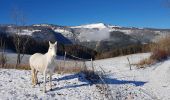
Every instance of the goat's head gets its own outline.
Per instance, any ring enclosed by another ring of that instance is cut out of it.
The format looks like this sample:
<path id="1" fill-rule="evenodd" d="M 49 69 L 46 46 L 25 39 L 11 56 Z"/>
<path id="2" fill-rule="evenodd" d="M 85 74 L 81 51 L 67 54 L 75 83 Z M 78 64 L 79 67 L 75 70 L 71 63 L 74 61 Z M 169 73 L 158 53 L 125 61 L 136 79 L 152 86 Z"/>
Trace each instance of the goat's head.
<path id="1" fill-rule="evenodd" d="M 49 40 L 49 48 L 48 52 L 49 52 L 51 56 L 55 57 L 57 52 L 57 40 L 53 45 Z"/>

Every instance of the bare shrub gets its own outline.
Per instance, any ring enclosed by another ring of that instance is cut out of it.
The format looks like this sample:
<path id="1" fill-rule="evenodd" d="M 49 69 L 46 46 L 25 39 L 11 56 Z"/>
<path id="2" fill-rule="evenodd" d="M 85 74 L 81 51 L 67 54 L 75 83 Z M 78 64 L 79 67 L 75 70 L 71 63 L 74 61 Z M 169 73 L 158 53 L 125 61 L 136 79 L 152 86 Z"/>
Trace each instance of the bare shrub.
<path id="1" fill-rule="evenodd" d="M 1 54 L 0 52 L 0 67 L 2 67 L 2 68 L 6 66 L 7 60 L 7 59 L 6 55 L 2 52 Z"/>
<path id="2" fill-rule="evenodd" d="M 95 72 L 92 70 L 83 70 L 85 71 L 81 71 L 85 74 L 85 78 L 93 84 L 97 82 L 99 82 L 100 78 L 99 73 Z"/>
<path id="3" fill-rule="evenodd" d="M 7 62 L 7 58 L 5 52 L 5 43 L 3 39 L 1 37 L 0 44 L 0 50 L 2 50 L 0 53 L 0 67 L 5 67 L 5 66 Z"/>
<path id="4" fill-rule="evenodd" d="M 15 22 L 15 26 L 13 27 L 16 31 L 13 37 L 14 37 L 13 40 L 14 45 L 17 53 L 17 58 L 16 67 L 20 64 L 25 52 L 26 47 L 29 40 L 29 38 L 22 38 L 22 33 L 21 35 L 22 31 L 22 27 L 20 26 L 25 26 L 26 22 L 26 18 L 23 13 L 24 12 L 22 12 L 17 8 L 13 8 L 11 17 L 14 22 Z M 21 56 L 22 53 L 22 58 Z"/>

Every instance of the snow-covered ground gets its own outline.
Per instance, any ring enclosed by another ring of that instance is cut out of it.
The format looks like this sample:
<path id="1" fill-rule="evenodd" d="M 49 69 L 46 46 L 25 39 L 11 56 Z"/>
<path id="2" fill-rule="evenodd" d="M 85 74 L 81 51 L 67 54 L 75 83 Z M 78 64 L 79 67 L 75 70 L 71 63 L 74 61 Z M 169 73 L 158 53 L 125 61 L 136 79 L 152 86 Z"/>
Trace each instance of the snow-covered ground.
<path id="1" fill-rule="evenodd" d="M 99 66 L 103 68 L 106 72 L 107 77 L 106 78 L 105 80 L 107 84 L 109 84 L 110 89 L 111 89 L 114 96 L 116 96 L 122 100 L 130 98 L 130 100 L 132 99 L 139 100 L 170 100 L 170 59 L 166 61 L 153 65 L 144 69 L 138 69 L 134 66 L 132 66 L 132 70 L 130 70 L 129 63 L 127 59 L 127 56 L 130 60 L 130 63 L 136 63 L 142 59 L 149 57 L 150 55 L 149 53 L 146 53 L 142 54 L 137 54 L 119 57 L 102 60 L 98 60 L 94 62 L 94 65 L 96 70 L 100 70 Z"/>
<path id="2" fill-rule="evenodd" d="M 132 66 L 132 70 L 130 70 L 129 65 L 127 58 L 127 56 L 132 64 L 136 63 L 142 59 L 149 57 L 151 55 L 148 53 L 144 53 L 140 54 L 135 54 L 131 55 L 112 58 L 94 61 L 95 70 L 99 70 L 100 71 L 102 67 L 106 73 L 104 80 L 106 84 L 108 84 L 111 91 L 112 95 L 115 99 L 122 100 L 170 100 L 170 59 L 160 63 L 151 66 L 144 69 L 138 69 L 134 66 Z M 42 84 L 38 85 L 34 88 L 32 88 L 31 83 L 30 71 L 17 70 L 11 69 L 0 69 L 0 100 L 12 99 L 16 100 L 17 99 L 44 99 L 50 99 L 69 100 L 100 100 L 104 98 L 100 93 L 98 88 L 96 86 L 98 83 L 92 85 L 84 78 L 84 74 L 80 73 L 76 74 L 63 74 L 65 75 L 57 74 L 53 75 L 53 91 L 50 91 L 43 95 L 42 88 Z M 40 83 L 43 79 L 43 75 L 39 74 Z M 91 63 L 87 62 L 87 65 Z"/>
<path id="3" fill-rule="evenodd" d="M 83 78 L 84 75 L 80 73 L 81 74 L 64 74 L 66 75 L 55 74 L 53 77 L 53 89 L 52 91 L 48 91 L 48 90 L 49 88 L 47 84 L 47 90 L 48 92 L 45 95 L 42 90 L 43 84 L 37 85 L 37 86 L 33 88 L 31 84 L 31 71 L 27 71 L 10 69 L 0 69 L 0 100 L 35 100 L 55 100 L 53 99 L 62 100 L 98 100 L 101 98 L 102 98 L 97 89 L 95 85 L 91 85 L 91 87 L 89 83 L 86 79 Z M 43 81 L 43 76 L 40 74 L 38 75 L 40 83 L 44 82 Z"/>

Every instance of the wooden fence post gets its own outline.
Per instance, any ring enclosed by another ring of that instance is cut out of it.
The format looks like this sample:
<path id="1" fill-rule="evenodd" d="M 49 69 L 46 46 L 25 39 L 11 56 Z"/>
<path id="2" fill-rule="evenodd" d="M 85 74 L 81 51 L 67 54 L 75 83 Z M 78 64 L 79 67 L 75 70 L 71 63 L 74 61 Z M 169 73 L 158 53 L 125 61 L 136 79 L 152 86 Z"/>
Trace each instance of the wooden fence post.
<path id="1" fill-rule="evenodd" d="M 66 56 L 66 52 L 65 50 L 64 59 L 64 69 L 65 67 L 65 62 Z"/>
<path id="2" fill-rule="evenodd" d="M 93 60 L 91 57 L 91 61 L 92 69 L 94 72 Z"/>
<path id="3" fill-rule="evenodd" d="M 129 58 L 127 56 L 127 59 L 129 63 L 130 70 L 131 70 L 131 66 Z"/>

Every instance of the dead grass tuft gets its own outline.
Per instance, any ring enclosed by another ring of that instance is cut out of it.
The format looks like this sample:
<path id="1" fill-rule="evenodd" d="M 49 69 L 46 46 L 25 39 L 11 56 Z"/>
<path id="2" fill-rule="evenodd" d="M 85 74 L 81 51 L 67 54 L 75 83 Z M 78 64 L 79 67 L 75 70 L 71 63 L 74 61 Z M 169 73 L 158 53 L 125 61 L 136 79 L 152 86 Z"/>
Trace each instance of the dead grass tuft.
<path id="1" fill-rule="evenodd" d="M 142 60 L 137 64 L 135 65 L 139 68 L 146 68 L 146 67 L 151 65 L 155 63 L 155 60 L 148 58 Z"/>

